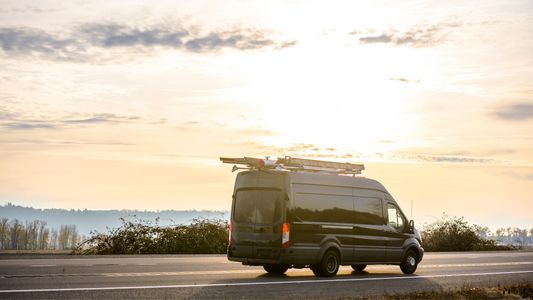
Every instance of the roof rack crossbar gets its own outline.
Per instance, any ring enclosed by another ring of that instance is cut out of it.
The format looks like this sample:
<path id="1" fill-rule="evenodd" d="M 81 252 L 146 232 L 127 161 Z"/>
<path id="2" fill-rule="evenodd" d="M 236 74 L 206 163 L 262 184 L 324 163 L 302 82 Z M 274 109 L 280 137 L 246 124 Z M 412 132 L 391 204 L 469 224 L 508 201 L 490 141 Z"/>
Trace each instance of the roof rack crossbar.
<path id="1" fill-rule="evenodd" d="M 361 174 L 361 171 L 365 169 L 363 164 L 344 163 L 310 159 L 295 158 L 288 156 L 275 160 L 270 160 L 268 156 L 266 159 L 252 158 L 251 157 L 235 158 L 220 157 L 220 160 L 224 163 L 234 164 L 233 171 L 240 169 L 277 169 L 291 171 L 296 171 L 319 172 L 339 174 Z M 245 165 L 245 168 L 239 168 L 235 165 Z"/>

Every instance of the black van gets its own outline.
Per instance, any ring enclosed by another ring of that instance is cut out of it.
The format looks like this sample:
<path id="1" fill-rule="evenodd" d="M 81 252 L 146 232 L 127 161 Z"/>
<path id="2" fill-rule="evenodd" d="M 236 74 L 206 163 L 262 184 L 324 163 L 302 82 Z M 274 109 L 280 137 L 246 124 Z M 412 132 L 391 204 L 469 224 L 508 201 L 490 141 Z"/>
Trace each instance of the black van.
<path id="1" fill-rule="evenodd" d="M 384 187 L 377 181 L 357 176 L 345 176 L 338 174 L 339 169 L 335 167 L 336 172 L 318 172 L 315 167 L 312 172 L 304 168 L 282 168 L 278 165 L 274 168 L 265 167 L 265 162 L 257 167 L 251 166 L 249 170 L 238 173 L 233 194 L 228 252 L 228 260 L 241 262 L 246 265 L 262 265 L 268 273 L 283 274 L 289 268 L 310 268 L 316 276 L 335 276 L 340 265 L 351 265 L 354 270 L 363 271 L 368 264 L 390 264 L 399 265 L 402 271 L 407 274 L 414 273 L 424 254 L 419 233 L 414 227 L 413 221 L 408 222 L 397 203 Z"/>

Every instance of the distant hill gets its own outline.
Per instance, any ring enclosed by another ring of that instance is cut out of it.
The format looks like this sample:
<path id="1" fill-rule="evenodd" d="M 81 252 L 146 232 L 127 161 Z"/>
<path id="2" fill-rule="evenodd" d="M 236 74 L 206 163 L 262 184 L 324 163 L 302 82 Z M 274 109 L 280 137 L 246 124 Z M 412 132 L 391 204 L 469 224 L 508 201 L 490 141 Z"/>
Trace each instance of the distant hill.
<path id="1" fill-rule="evenodd" d="M 10 219 L 17 219 L 24 221 L 42 220 L 47 222 L 49 228 L 58 228 L 62 225 L 75 224 L 80 234 L 88 235 L 92 231 L 106 232 L 108 228 L 114 228 L 119 227 L 122 223 L 121 218 L 128 220 L 140 219 L 155 222 L 156 218 L 159 218 L 158 224 L 164 226 L 175 224 L 188 224 L 195 218 L 220 219 L 229 220 L 230 211 L 190 210 L 173 210 L 151 211 L 127 210 L 93 210 L 39 209 L 16 205 L 9 203 L 5 205 L 0 205 L 0 218 L 6 217 Z"/>

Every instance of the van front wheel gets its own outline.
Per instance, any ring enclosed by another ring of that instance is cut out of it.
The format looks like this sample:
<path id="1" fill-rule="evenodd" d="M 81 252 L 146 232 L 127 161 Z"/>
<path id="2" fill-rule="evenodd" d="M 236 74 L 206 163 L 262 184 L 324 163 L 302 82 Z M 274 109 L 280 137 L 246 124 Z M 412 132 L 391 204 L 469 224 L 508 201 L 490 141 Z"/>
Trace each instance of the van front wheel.
<path id="1" fill-rule="evenodd" d="M 271 274 L 280 275 L 284 274 L 288 269 L 289 267 L 285 265 L 272 264 L 268 264 L 263 266 L 265 270 L 266 271 Z"/>
<path id="2" fill-rule="evenodd" d="M 340 262 L 340 258 L 338 253 L 333 250 L 328 250 L 324 255 L 320 263 L 312 268 L 313 272 L 316 276 L 331 277 L 335 276 L 338 271 Z"/>
<path id="3" fill-rule="evenodd" d="M 401 269 L 404 274 L 411 274 L 415 272 L 417 268 L 418 262 L 418 256 L 417 254 L 414 250 L 410 249 L 412 250 L 408 250 L 400 266 Z"/>

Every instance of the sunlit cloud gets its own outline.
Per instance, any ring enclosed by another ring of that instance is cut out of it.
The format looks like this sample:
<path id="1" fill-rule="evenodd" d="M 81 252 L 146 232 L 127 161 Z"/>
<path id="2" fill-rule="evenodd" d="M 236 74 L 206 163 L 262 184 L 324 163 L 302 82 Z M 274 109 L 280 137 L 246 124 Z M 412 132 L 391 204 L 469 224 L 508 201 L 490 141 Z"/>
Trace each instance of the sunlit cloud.
<path id="1" fill-rule="evenodd" d="M 388 79 L 391 81 L 396 81 L 404 83 L 418 83 L 421 81 L 419 80 L 414 80 L 402 77 L 392 77 Z"/>
<path id="2" fill-rule="evenodd" d="M 516 103 L 503 107 L 494 113 L 495 116 L 499 118 L 504 120 L 515 121 L 521 121 L 528 120 L 533 118 L 533 104 L 527 103 Z"/>
<path id="3" fill-rule="evenodd" d="M 415 154 L 394 154 L 392 158 L 398 159 L 404 161 L 425 162 L 444 163 L 451 163 L 474 164 L 492 164 L 503 163 L 499 161 L 491 158 L 476 157 L 468 156 L 444 155 L 437 155 L 419 154 L 413 153 Z"/>
<path id="4" fill-rule="evenodd" d="M 182 27 L 173 27 L 166 25 L 160 25 L 149 27 L 135 27 L 114 23 L 86 23 L 67 33 L 60 34 L 27 27 L 5 28 L 0 28 L 0 46 L 6 56 L 13 57 L 34 57 L 53 60 L 82 62 L 100 59 L 101 51 L 107 51 L 113 49 L 138 48 L 144 51 L 154 50 L 156 47 L 197 53 L 206 52 L 215 52 L 225 48 L 242 51 L 264 49 L 281 49 L 294 46 L 296 41 L 276 40 L 265 30 L 246 28 L 215 31 L 202 35 L 193 33 L 193 31 Z"/>
<path id="5" fill-rule="evenodd" d="M 354 31 L 349 34 L 356 35 L 360 44 L 391 44 L 400 46 L 417 47 L 428 47 L 435 46 L 444 41 L 447 33 L 447 29 L 462 26 L 458 23 L 439 23 L 441 24 L 429 25 L 420 25 L 414 26 L 404 31 L 393 28 L 376 33 L 376 30 Z"/>
<path id="6" fill-rule="evenodd" d="M 94 114 L 87 117 L 80 118 L 66 119 L 61 121 L 62 123 L 67 124 L 84 124 L 105 123 L 109 123 L 124 122 L 138 120 L 141 118 L 137 116 L 122 116 L 110 113 L 97 113 L 99 114 Z"/>
<path id="7" fill-rule="evenodd" d="M 7 129 L 18 130 L 47 129 L 56 129 L 63 128 L 68 126 L 97 124 L 106 123 L 121 123 L 137 121 L 141 119 L 139 116 L 125 116 L 108 113 L 82 114 L 75 116 L 65 116 L 60 118 L 50 119 L 44 119 L 26 118 L 20 114 L 5 112 L 0 117 L 0 126 Z"/>
<path id="8" fill-rule="evenodd" d="M 29 121 L 31 122 L 8 122 L 1 125 L 5 128 L 16 130 L 23 130 L 42 129 L 52 129 L 56 128 L 56 126 L 52 124 L 48 123 L 33 121 Z"/>

